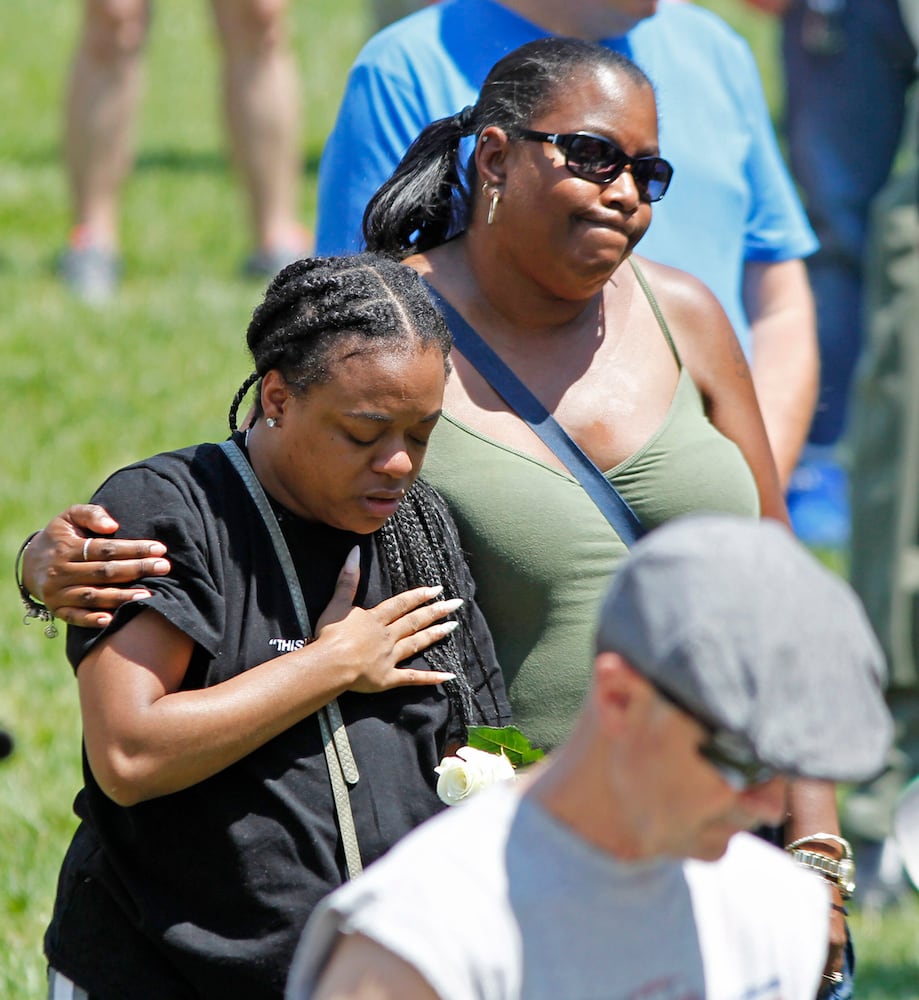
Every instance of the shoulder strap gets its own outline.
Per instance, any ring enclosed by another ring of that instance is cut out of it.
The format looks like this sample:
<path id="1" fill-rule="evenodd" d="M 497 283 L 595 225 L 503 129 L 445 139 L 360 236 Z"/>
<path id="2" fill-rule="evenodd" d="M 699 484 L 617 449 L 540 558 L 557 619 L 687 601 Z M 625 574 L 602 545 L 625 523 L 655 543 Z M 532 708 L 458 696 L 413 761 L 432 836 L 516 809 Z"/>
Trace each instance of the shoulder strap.
<path id="1" fill-rule="evenodd" d="M 343 844 L 348 877 L 353 878 L 362 871 L 362 864 L 348 789 L 360 779 L 337 699 L 333 699 L 317 712 Z M 267 528 L 289 589 L 299 626 L 305 638 L 312 636 L 312 629 L 299 581 L 287 544 L 264 490 L 239 446 L 232 440 L 225 440 L 220 446 L 247 488 Z"/>
<path id="2" fill-rule="evenodd" d="M 529 389 L 448 301 L 429 285 L 429 293 L 444 315 L 453 336 L 454 343 L 504 401 L 521 417 L 568 468 L 604 515 L 626 546 L 630 547 L 644 532 L 641 523 L 626 501 L 602 472 L 573 440 Z"/>
<path id="3" fill-rule="evenodd" d="M 637 280 L 652 310 L 660 328 L 671 349 L 679 368 L 682 369 L 682 361 L 668 326 L 658 302 L 647 280 L 634 257 L 630 255 L 628 259 Z"/>

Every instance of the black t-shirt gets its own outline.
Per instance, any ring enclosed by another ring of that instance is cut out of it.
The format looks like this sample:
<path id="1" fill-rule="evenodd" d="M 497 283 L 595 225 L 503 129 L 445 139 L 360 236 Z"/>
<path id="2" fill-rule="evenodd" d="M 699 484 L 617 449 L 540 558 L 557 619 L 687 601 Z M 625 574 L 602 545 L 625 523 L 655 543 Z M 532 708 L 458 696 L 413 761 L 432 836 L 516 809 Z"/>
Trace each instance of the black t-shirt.
<path id="1" fill-rule="evenodd" d="M 84 758 L 84 786 L 74 805 L 81 822 L 64 862 L 53 917 L 44 942 L 50 963 L 98 998 L 160 999 L 164 997 L 280 997 L 297 938 L 315 903 L 345 878 L 327 767 L 316 717 L 311 715 L 229 768 L 188 789 L 126 808 L 114 804 L 98 787 Z M 105 633 L 75 628 L 68 630 L 67 653 L 75 669 L 91 647 L 146 607 L 154 609 L 196 641 L 183 688 L 212 686 L 295 647 L 302 640 L 287 587 L 268 533 L 240 478 L 217 445 L 202 445 L 149 459 L 114 474 L 94 496 L 119 522 L 122 537 L 155 537 L 166 543 L 173 570 L 167 577 L 144 579 L 152 598 L 120 609 Z M 350 797 L 364 864 L 370 863 L 413 827 L 440 810 L 434 770 L 445 748 L 465 735 L 442 687 L 407 687 L 369 696 L 347 692 L 338 699 L 361 776 Z M 312 623 L 327 605 L 348 551 L 357 543 L 361 549 L 361 583 L 356 603 L 370 608 L 391 594 L 374 539 L 303 521 L 278 508 L 279 521 L 298 570 Z M 470 592 L 452 595 L 465 597 L 485 668 L 469 663 L 470 683 L 482 695 L 483 723 L 503 726 L 510 714 L 486 627 Z M 429 670 L 422 656 L 409 665 Z"/>

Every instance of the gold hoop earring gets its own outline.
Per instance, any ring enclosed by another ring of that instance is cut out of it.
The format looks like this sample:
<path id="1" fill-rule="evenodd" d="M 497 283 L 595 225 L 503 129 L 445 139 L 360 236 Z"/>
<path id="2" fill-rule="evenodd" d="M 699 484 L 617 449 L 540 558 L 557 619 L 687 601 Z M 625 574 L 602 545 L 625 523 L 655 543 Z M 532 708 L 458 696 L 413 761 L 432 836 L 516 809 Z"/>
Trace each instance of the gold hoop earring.
<path id="1" fill-rule="evenodd" d="M 490 203 L 487 216 L 487 224 L 492 225 L 494 220 L 497 206 L 500 199 L 500 192 L 496 189 L 492 191 Z"/>

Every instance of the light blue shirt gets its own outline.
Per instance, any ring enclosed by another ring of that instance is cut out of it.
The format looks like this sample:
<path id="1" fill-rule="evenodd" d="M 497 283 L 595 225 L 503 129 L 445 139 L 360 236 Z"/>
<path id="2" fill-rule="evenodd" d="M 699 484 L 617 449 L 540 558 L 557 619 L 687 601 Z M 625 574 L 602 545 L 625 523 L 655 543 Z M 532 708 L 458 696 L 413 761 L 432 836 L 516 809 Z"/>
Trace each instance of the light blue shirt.
<path id="1" fill-rule="evenodd" d="M 674 179 L 665 198 L 654 206 L 654 222 L 639 246 L 641 255 L 684 269 L 704 281 L 719 298 L 746 350 L 749 346 L 749 331 L 742 300 L 743 265 L 747 261 L 775 262 L 807 256 L 818 247 L 777 146 L 755 61 L 745 41 L 716 16 L 691 4 L 662 1 L 657 14 L 642 21 L 626 35 L 602 43 L 633 58 L 652 79 L 658 98 L 661 152 L 674 166 Z M 337 120 L 320 164 L 317 253 L 353 253 L 361 247 L 361 220 L 368 200 L 393 171 L 410 143 L 426 125 L 475 102 L 479 87 L 494 63 L 512 49 L 549 33 L 492 0 L 446 0 L 395 23 L 374 36 L 361 51 L 351 71 Z"/>

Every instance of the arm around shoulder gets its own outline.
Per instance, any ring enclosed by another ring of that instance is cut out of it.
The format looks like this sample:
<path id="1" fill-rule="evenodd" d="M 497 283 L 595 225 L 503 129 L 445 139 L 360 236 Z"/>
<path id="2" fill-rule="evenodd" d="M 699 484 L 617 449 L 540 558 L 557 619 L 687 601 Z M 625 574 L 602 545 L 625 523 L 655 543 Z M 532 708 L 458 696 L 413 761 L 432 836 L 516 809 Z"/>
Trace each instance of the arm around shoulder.
<path id="1" fill-rule="evenodd" d="M 145 577 L 159 576 L 169 571 L 169 562 L 163 558 L 167 546 L 152 539 L 116 539 L 108 537 L 118 529 L 118 523 L 98 504 L 73 505 L 54 518 L 30 540 L 22 555 L 22 582 L 25 590 L 46 604 L 51 613 L 70 624 L 100 629 L 111 622 L 111 610 L 149 593 L 146 589 L 117 586 Z"/>

